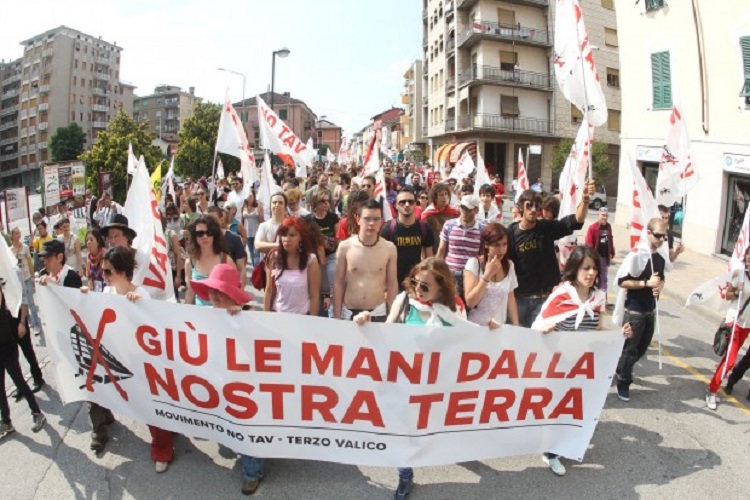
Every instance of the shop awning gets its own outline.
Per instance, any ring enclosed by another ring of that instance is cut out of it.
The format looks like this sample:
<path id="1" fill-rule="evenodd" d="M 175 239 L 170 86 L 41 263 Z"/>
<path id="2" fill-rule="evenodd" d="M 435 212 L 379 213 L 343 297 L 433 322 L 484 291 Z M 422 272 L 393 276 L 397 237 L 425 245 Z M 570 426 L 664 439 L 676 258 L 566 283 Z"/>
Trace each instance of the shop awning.
<path id="1" fill-rule="evenodd" d="M 451 163 L 456 163 L 465 150 L 473 143 L 461 143 L 456 145 L 456 147 L 451 151 L 449 161 Z"/>
<path id="2" fill-rule="evenodd" d="M 441 161 L 441 157 L 442 157 L 445 150 L 449 145 L 448 144 L 444 144 L 444 145 L 439 146 L 435 154 L 435 164 L 439 164 Z"/>

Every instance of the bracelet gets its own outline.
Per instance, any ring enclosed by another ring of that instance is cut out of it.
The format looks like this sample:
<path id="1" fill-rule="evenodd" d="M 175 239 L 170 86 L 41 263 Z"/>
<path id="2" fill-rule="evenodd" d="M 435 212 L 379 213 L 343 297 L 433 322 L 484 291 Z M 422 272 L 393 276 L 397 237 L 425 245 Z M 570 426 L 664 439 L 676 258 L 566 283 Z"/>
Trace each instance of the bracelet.
<path id="1" fill-rule="evenodd" d="M 483 275 L 481 279 L 485 282 L 488 283 L 490 283 L 490 280 L 486 279 Z"/>

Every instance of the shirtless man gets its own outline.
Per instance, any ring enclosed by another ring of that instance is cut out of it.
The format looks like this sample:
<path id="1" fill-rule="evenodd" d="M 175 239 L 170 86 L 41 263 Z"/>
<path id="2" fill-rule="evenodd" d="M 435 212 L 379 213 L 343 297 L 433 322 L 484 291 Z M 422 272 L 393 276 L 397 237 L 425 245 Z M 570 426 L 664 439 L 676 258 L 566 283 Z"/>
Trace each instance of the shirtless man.
<path id="1" fill-rule="evenodd" d="M 397 273 L 397 251 L 393 243 L 381 238 L 379 234 L 382 224 L 382 207 L 378 201 L 370 199 L 361 206 L 358 218 L 359 233 L 345 240 L 339 245 L 334 280 L 334 318 L 350 320 L 354 316 L 363 311 L 371 312 L 373 322 L 384 322 L 388 314 L 387 307 L 393 303 L 398 292 Z"/>

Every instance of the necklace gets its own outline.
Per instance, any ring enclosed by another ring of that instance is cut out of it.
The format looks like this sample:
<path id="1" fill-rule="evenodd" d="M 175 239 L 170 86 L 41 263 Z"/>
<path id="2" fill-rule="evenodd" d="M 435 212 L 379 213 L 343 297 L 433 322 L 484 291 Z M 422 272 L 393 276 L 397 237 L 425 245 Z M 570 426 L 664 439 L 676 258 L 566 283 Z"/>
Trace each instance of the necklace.
<path id="1" fill-rule="evenodd" d="M 362 241 L 358 233 L 357 235 L 358 241 L 365 247 L 372 247 L 376 245 L 379 241 L 379 234 L 378 234 L 375 242 L 371 244 L 367 244 Z"/>

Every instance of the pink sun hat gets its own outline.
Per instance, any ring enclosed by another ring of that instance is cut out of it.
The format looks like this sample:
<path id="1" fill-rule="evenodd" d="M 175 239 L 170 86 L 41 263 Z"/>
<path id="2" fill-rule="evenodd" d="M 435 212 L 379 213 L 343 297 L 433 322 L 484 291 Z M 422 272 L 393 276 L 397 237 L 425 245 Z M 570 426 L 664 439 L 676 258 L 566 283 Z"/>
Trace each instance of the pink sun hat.
<path id="1" fill-rule="evenodd" d="M 194 291 L 202 300 L 209 301 L 209 289 L 213 289 L 222 292 L 228 296 L 239 305 L 245 304 L 251 301 L 255 296 L 247 292 L 240 286 L 240 279 L 239 274 L 235 266 L 228 264 L 218 264 L 212 270 L 207 279 L 191 281 L 191 285 Z"/>

